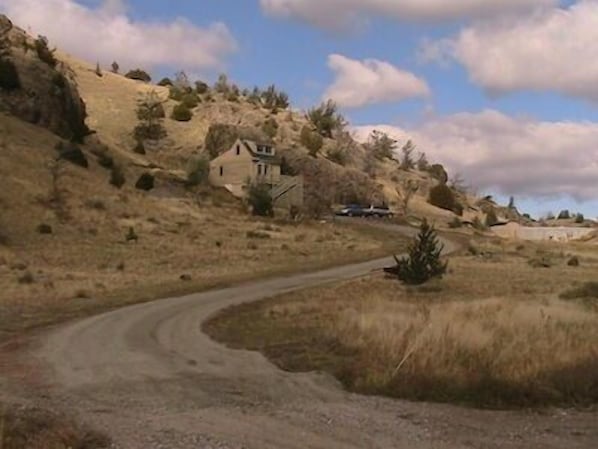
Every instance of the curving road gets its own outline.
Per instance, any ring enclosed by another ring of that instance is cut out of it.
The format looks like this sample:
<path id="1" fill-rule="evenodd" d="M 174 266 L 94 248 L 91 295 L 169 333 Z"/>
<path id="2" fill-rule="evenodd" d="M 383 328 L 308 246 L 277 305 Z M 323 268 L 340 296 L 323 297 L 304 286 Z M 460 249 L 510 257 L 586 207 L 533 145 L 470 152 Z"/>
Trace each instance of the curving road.
<path id="1" fill-rule="evenodd" d="M 319 373 L 293 374 L 280 371 L 258 353 L 228 349 L 214 342 L 201 332 L 200 325 L 209 316 L 225 307 L 291 291 L 360 276 L 388 265 L 388 258 L 316 272 L 258 282 L 226 289 L 132 306 L 63 326 L 45 334 L 33 356 L 41 366 L 49 386 L 48 394 L 54 406 L 77 416 L 94 427 L 111 435 L 117 447 L 127 449 L 172 448 L 246 448 L 251 449 L 420 448 L 598 448 L 598 433 L 595 414 L 554 410 L 543 414 L 479 411 L 447 406 L 360 396 L 344 392 L 333 378 Z M 398 228 L 401 232 L 412 233 L 410 228 Z M 446 241 L 448 251 L 456 248 Z"/>

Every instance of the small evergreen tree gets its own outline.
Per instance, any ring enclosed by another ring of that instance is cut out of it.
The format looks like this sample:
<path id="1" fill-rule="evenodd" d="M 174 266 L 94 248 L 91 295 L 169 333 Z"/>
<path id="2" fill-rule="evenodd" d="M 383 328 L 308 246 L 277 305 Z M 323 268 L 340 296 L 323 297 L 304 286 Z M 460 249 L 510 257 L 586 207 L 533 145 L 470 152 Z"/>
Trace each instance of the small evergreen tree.
<path id="1" fill-rule="evenodd" d="M 205 184 L 209 181 L 210 166 L 210 162 L 208 158 L 204 155 L 200 155 L 192 158 L 189 160 L 187 168 L 187 184 L 190 186 L 195 186 Z"/>
<path id="2" fill-rule="evenodd" d="M 442 261 L 441 256 L 444 247 L 439 241 L 436 232 L 433 228 L 425 219 L 420 228 L 419 233 L 409 248 L 409 256 L 400 260 L 395 256 L 397 266 L 384 271 L 396 275 L 399 280 L 410 285 L 421 285 L 433 278 L 441 278 L 446 272 L 448 267 L 448 263 Z"/>
<path id="3" fill-rule="evenodd" d="M 319 153 L 322 148 L 324 143 L 323 139 L 321 135 L 317 133 L 312 131 L 308 126 L 304 126 L 301 132 L 300 137 L 300 141 L 303 146 L 308 149 L 309 155 L 313 157 L 317 157 Z"/>
<path id="4" fill-rule="evenodd" d="M 401 168 L 404 170 L 410 170 L 415 168 L 416 163 L 413 158 L 413 152 L 415 151 L 416 147 L 410 139 L 401 149 L 402 153 L 401 160 Z"/>
<path id="5" fill-rule="evenodd" d="M 387 134 L 378 130 L 374 130 L 371 134 L 366 145 L 367 151 L 371 153 L 373 157 L 379 160 L 390 159 L 394 159 L 394 151 L 397 145 L 397 141 L 393 139 Z"/>
<path id="6" fill-rule="evenodd" d="M 111 64 L 112 73 L 117 74 L 119 73 L 120 68 L 119 64 L 115 61 Z"/>
<path id="7" fill-rule="evenodd" d="M 154 140 L 160 140 L 166 136 L 166 130 L 162 124 L 162 120 L 165 116 L 165 111 L 161 100 L 155 91 L 151 91 L 144 96 L 138 103 L 137 111 L 137 117 L 139 122 L 134 131 L 134 136 L 137 141 L 142 141 L 147 139 Z"/>
<path id="8" fill-rule="evenodd" d="M 171 118 L 176 121 L 183 122 L 187 122 L 191 120 L 193 116 L 193 112 L 189 109 L 185 103 L 181 103 L 173 108 L 173 110 Z"/>
<path id="9" fill-rule="evenodd" d="M 103 73 L 99 62 L 96 63 L 95 74 L 99 77 L 103 77 Z"/>
<path id="10" fill-rule="evenodd" d="M 327 138 L 333 138 L 333 132 L 343 130 L 346 124 L 344 117 L 339 113 L 337 105 L 331 99 L 327 102 L 322 104 L 318 107 L 311 109 L 307 112 L 306 118 L 310 121 L 313 126 L 320 135 Z"/>
<path id="11" fill-rule="evenodd" d="M 150 83 L 152 79 L 150 74 L 145 71 L 141 69 L 133 69 L 135 70 L 130 70 L 125 76 L 126 78 L 134 80 L 142 81 L 146 83 Z"/>

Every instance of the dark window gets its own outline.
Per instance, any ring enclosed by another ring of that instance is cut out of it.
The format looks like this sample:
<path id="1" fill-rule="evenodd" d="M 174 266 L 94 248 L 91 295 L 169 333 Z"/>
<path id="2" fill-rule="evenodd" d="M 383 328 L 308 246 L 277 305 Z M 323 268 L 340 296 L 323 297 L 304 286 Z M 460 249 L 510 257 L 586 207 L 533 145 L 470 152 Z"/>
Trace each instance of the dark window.
<path id="1" fill-rule="evenodd" d="M 240 145 L 237 145 L 236 150 L 236 155 L 240 155 Z"/>
<path id="2" fill-rule="evenodd" d="M 259 163 L 257 167 L 258 171 L 257 169 L 258 173 L 258 177 L 260 175 L 262 175 L 262 167 Z"/>
<path id="3" fill-rule="evenodd" d="M 264 165 L 264 175 L 267 175 L 268 173 L 268 165 Z"/>
<path id="4" fill-rule="evenodd" d="M 224 167 L 221 166 L 220 169 L 220 176 L 223 176 L 224 172 Z"/>

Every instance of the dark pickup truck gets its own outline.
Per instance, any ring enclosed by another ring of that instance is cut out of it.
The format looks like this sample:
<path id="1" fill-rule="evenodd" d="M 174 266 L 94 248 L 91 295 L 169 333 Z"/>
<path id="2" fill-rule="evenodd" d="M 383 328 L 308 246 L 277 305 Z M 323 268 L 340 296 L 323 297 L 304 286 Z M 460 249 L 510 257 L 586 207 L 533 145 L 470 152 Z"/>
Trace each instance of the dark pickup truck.
<path id="1" fill-rule="evenodd" d="M 387 206 L 376 206 L 372 205 L 368 206 L 352 205 L 347 205 L 335 213 L 339 216 L 358 217 L 390 218 L 394 215 Z"/>

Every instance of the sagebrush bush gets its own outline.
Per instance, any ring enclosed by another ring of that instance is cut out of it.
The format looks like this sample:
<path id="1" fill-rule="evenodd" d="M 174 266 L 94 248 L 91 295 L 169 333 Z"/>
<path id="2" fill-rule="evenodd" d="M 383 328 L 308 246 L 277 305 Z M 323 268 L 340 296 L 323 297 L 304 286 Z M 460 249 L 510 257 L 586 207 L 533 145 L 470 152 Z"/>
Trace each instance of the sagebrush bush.
<path id="1" fill-rule="evenodd" d="M 251 207 L 253 215 L 266 217 L 273 216 L 273 201 L 270 192 L 270 190 L 267 185 L 259 184 L 255 184 L 250 187 L 248 200 Z"/>
<path id="2" fill-rule="evenodd" d="M 195 84 L 196 87 L 195 88 L 197 94 L 200 95 L 206 94 L 209 90 L 209 85 L 206 83 L 202 81 L 197 81 Z"/>
<path id="3" fill-rule="evenodd" d="M 302 129 L 300 136 L 300 142 L 308 151 L 311 157 L 317 157 L 317 156 L 322 148 L 324 143 L 322 136 L 318 133 L 311 130 L 310 127 L 306 125 Z"/>
<path id="4" fill-rule="evenodd" d="M 205 184 L 209 181 L 210 166 L 210 162 L 208 158 L 202 155 L 200 156 L 194 157 L 189 160 L 187 168 L 187 184 L 190 186 L 195 186 Z"/>
<path id="5" fill-rule="evenodd" d="M 273 118 L 271 117 L 264 121 L 261 128 L 265 135 L 269 137 L 270 139 L 274 139 L 276 136 L 278 132 L 279 126 L 278 122 Z"/>
<path id="6" fill-rule="evenodd" d="M 199 104 L 200 103 L 200 99 L 198 97 L 195 93 L 188 93 L 183 96 L 181 101 L 182 101 L 183 106 L 184 104 L 188 109 L 192 109 L 196 108 Z"/>
<path id="7" fill-rule="evenodd" d="M 451 211 L 455 211 L 458 203 L 455 196 L 453 190 L 447 185 L 442 183 L 430 189 L 429 199 L 429 203 L 439 208 Z"/>
<path id="8" fill-rule="evenodd" d="M 171 79 L 167 77 L 166 77 L 159 81 L 157 85 L 159 86 L 166 87 L 173 86 L 173 83 Z"/>
<path id="9" fill-rule="evenodd" d="M 182 122 L 187 122 L 191 120 L 193 116 L 193 113 L 189 107 L 186 104 L 182 103 L 173 108 L 171 119 Z"/>
<path id="10" fill-rule="evenodd" d="M 147 83 L 151 82 L 152 79 L 150 75 L 145 71 L 141 69 L 135 69 L 130 71 L 124 76 L 129 79 L 142 81 Z"/>

